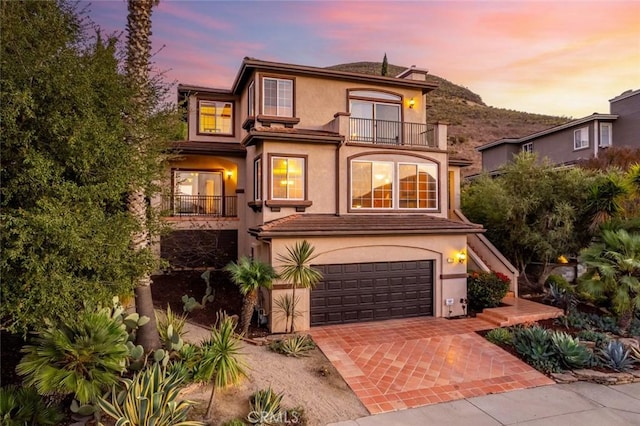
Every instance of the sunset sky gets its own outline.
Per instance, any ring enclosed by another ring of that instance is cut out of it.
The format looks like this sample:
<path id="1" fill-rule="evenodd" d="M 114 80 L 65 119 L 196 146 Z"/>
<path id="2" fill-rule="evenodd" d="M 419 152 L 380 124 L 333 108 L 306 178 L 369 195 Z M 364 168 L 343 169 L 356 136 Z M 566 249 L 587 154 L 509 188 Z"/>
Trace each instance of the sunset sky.
<path id="1" fill-rule="evenodd" d="M 375 1 L 176 1 L 161 0 L 153 15 L 154 62 L 159 70 L 166 70 L 170 81 L 216 87 L 230 87 L 244 57 L 323 67 L 347 62 L 366 61 L 381 61 L 385 51 L 390 63 L 403 66 L 415 65 L 478 93 L 488 105 L 522 111 L 580 118 L 594 112 L 609 113 L 608 100 L 627 90 L 640 88 L 640 1 L 634 1 L 423 1 L 417 2 Z M 106 33 L 123 32 L 126 24 L 126 0 L 92 1 L 88 14 Z"/>

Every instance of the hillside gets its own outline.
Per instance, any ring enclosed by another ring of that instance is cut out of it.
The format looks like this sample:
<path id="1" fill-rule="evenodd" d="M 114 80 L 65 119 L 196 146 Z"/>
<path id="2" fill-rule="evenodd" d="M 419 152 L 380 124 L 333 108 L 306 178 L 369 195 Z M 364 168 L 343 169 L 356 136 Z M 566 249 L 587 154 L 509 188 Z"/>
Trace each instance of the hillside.
<path id="1" fill-rule="evenodd" d="M 448 131 L 450 151 L 463 157 L 473 160 L 474 165 L 463 171 L 465 175 L 476 173 L 481 170 L 481 155 L 475 148 L 486 143 L 507 137 L 520 137 L 570 121 L 567 117 L 562 117 L 533 114 L 488 106 L 483 102 L 481 96 L 464 87 L 455 84 L 443 78 L 431 74 L 427 75 L 428 81 L 438 84 L 439 88 L 427 94 L 427 122 L 441 121 L 449 123 Z M 381 62 L 357 62 L 326 67 L 330 69 L 376 75 L 380 74 Z M 389 77 L 397 75 L 408 67 L 388 64 Z"/>

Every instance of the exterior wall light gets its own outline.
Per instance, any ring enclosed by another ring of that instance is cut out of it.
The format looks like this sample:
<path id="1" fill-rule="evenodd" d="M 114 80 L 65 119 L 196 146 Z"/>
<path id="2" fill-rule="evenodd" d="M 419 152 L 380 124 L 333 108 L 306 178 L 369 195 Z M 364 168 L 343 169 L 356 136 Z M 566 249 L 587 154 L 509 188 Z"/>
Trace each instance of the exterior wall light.
<path id="1" fill-rule="evenodd" d="M 227 179 L 231 179 L 231 178 L 233 174 L 234 173 L 230 170 L 227 170 L 226 173 Z"/>
<path id="2" fill-rule="evenodd" d="M 457 252 L 456 257 L 459 263 L 464 263 L 466 259 L 466 253 L 463 251 L 462 251 L 458 253 Z"/>
<path id="3" fill-rule="evenodd" d="M 411 110 L 415 106 L 415 102 L 416 103 L 414 98 L 411 98 L 409 101 L 409 107 Z"/>

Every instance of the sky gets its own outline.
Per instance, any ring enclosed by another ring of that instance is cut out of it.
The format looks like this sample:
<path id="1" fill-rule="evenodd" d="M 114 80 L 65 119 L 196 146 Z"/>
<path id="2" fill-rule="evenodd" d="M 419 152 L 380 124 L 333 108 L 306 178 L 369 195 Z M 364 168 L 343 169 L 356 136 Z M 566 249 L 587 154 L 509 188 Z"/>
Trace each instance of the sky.
<path id="1" fill-rule="evenodd" d="M 152 17 L 153 60 L 156 69 L 163 71 L 168 81 L 221 88 L 230 88 L 244 57 L 320 67 L 359 61 L 381 61 L 386 52 L 389 63 L 402 66 L 417 66 L 479 94 L 487 105 L 521 111 L 578 118 L 595 113 L 609 113 L 609 100 L 629 89 L 640 89 L 640 0 L 616 1 L 528 1 L 520 0 L 484 1 L 354 1 L 350 0 L 280 1 L 195 1 L 161 0 Z M 89 17 L 107 34 L 125 35 L 127 9 L 125 0 L 101 0 L 87 3 Z"/>

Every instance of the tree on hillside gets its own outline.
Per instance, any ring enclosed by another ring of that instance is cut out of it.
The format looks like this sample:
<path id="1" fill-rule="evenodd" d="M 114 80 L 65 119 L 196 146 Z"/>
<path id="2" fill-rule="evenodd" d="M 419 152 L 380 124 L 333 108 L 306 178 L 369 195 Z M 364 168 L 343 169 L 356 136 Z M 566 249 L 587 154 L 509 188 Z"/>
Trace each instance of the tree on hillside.
<path id="1" fill-rule="evenodd" d="M 384 57 L 382 62 L 381 71 L 381 75 L 383 76 L 387 76 L 388 74 L 388 62 L 386 53 L 385 52 Z"/>
<path id="2" fill-rule="evenodd" d="M 144 160 L 148 153 L 147 148 L 155 142 L 148 134 L 146 122 L 152 114 L 153 96 L 149 79 L 149 62 L 151 46 L 151 18 L 153 6 L 157 4 L 159 0 L 129 0 L 128 4 L 126 76 L 133 95 L 132 106 L 126 119 L 127 140 L 132 147 L 137 158 Z M 151 269 L 145 269 L 139 274 L 136 280 L 135 294 L 136 298 L 136 310 L 140 315 L 149 317 L 151 321 L 139 328 L 137 335 L 137 343 L 141 345 L 148 351 L 160 348 L 161 344 L 156 324 L 151 289 Z M 147 222 L 148 218 L 146 181 L 132 179 L 128 199 L 128 209 L 136 224 L 132 232 L 132 249 L 137 253 L 149 253 L 150 238 Z"/>
<path id="3" fill-rule="evenodd" d="M 2 287 L 0 310 L 1 328 L 20 333 L 46 327 L 44 320 L 63 321 L 75 318 L 83 304 L 108 303 L 114 295 L 130 295 L 133 289 L 133 279 L 151 266 L 149 253 L 130 251 L 130 236 L 136 224 L 127 212 L 126 199 L 132 177 L 141 182 L 151 182 L 152 168 L 141 163 L 147 162 L 158 167 L 157 157 L 134 162 L 136 150 L 126 140 L 127 130 L 122 117 L 131 107 L 132 94 L 120 69 L 115 39 L 104 40 L 86 27 L 83 18 L 70 3 L 56 2 L 0 2 L 0 21 L 3 41 L 0 45 L 0 66 L 1 176 L 2 184 L 0 204 L 2 254 L 0 260 Z M 170 122 L 157 105 L 148 133 L 163 132 L 159 128 Z"/>
<path id="4" fill-rule="evenodd" d="M 549 266 L 561 255 L 575 254 L 589 243 L 591 236 L 587 231 L 588 221 L 584 209 L 588 189 L 594 180 L 593 176 L 580 169 L 557 169 L 547 162 L 539 163 L 534 155 L 523 153 L 516 158 L 514 162 L 504 167 L 498 177 L 492 178 L 485 176 L 474 181 L 464 188 L 462 195 L 462 210 L 471 221 L 482 224 L 487 229 L 486 236 L 519 270 L 523 276 L 527 266 L 532 262 L 541 262 L 545 268 L 538 281 L 543 284 L 549 272 Z"/>

